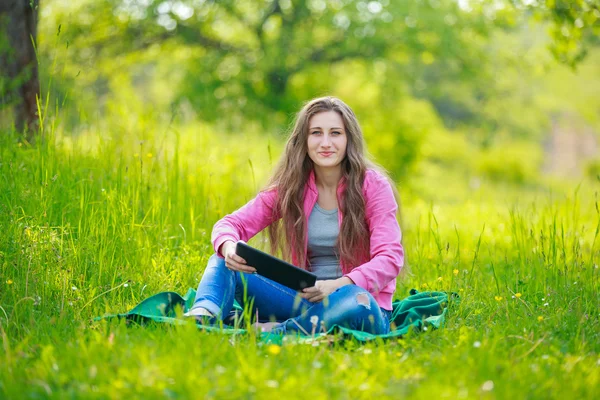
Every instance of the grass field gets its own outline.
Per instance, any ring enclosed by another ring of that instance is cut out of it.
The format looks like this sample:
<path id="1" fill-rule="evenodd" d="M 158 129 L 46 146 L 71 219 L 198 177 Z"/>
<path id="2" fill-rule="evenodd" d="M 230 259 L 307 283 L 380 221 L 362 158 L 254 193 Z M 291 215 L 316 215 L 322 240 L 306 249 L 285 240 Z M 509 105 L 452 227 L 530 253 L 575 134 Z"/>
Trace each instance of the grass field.
<path id="1" fill-rule="evenodd" d="M 122 134 L 104 135 L 101 128 L 72 137 L 51 132 L 45 144 L 31 147 L 4 133 L 0 138 L 0 398 L 208 398 L 366 398 L 415 396 L 419 398 L 593 398 L 600 388 L 599 210 L 597 197 L 598 181 L 569 183 L 543 182 L 521 186 L 478 178 L 424 160 L 407 183 L 399 182 L 402 198 L 402 223 L 408 268 L 399 283 L 396 298 L 404 298 L 411 288 L 445 290 L 460 293 L 461 301 L 451 311 L 445 327 L 386 342 L 286 343 L 281 347 L 261 344 L 253 334 L 230 336 L 200 332 L 194 325 L 134 327 L 91 319 L 106 313 L 124 312 L 151 294 L 169 289 L 183 294 L 190 287 L 196 287 L 210 253 L 210 230 L 215 221 L 253 197 L 266 178 L 282 147 L 276 138 L 250 134 L 239 136 L 221 135 L 204 126 L 161 129 L 139 123 L 135 140 Z"/>

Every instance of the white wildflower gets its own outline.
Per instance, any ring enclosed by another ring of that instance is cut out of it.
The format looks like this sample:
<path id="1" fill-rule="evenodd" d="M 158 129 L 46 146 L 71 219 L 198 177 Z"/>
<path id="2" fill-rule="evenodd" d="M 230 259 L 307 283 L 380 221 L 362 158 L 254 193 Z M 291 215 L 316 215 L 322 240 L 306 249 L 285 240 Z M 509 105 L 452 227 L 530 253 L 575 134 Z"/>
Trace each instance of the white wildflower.
<path id="1" fill-rule="evenodd" d="M 226 368 L 223 366 L 218 364 L 215 368 L 215 372 L 218 374 L 222 374 L 226 372 Z"/>
<path id="2" fill-rule="evenodd" d="M 266 381 L 266 386 L 270 388 L 277 388 L 279 385 L 277 381 L 275 380 L 270 380 Z"/>

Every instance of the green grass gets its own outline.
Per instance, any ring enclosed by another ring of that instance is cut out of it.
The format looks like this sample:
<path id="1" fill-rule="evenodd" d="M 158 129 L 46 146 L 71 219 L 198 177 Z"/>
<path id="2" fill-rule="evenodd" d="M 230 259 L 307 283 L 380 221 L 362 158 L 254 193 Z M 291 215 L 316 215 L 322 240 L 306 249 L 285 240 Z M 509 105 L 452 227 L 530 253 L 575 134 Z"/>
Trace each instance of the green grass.
<path id="1" fill-rule="evenodd" d="M 155 127 L 140 120 L 139 136 L 88 131 L 74 137 L 53 133 L 45 144 L 31 147 L 4 133 L 0 138 L 0 398 L 129 398 L 132 394 L 154 398 L 269 398 L 274 396 L 312 398 L 442 397 L 449 398 L 589 398 L 600 389 L 599 217 L 596 182 L 586 181 L 578 185 L 544 182 L 522 187 L 489 181 L 425 161 L 408 182 L 400 187 L 403 198 L 403 230 L 409 268 L 398 284 L 397 298 L 407 296 L 409 288 L 451 290 L 461 294 L 461 302 L 451 311 L 445 328 L 392 341 L 363 344 L 349 340 L 344 342 L 286 343 L 281 348 L 261 344 L 254 335 L 226 336 L 198 331 L 194 325 L 129 327 L 122 324 L 91 320 L 95 316 L 126 311 L 143 299 L 159 291 L 172 290 L 182 293 L 197 285 L 211 250 L 209 240 L 212 223 L 250 199 L 266 178 L 282 147 L 279 139 L 256 134 L 221 135 L 205 126 Z"/>

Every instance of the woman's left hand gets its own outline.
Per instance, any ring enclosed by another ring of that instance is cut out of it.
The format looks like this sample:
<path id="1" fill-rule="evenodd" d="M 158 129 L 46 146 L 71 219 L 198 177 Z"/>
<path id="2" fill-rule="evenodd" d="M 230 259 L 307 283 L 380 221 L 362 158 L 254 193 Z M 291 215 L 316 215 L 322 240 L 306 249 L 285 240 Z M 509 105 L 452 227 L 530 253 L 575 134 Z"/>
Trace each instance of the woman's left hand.
<path id="1" fill-rule="evenodd" d="M 330 294 L 340 287 L 353 283 L 352 279 L 345 277 L 340 278 L 332 280 L 325 280 L 317 281 L 313 287 L 306 288 L 300 293 L 300 297 L 301 297 L 311 302 L 317 302 L 321 301 Z"/>

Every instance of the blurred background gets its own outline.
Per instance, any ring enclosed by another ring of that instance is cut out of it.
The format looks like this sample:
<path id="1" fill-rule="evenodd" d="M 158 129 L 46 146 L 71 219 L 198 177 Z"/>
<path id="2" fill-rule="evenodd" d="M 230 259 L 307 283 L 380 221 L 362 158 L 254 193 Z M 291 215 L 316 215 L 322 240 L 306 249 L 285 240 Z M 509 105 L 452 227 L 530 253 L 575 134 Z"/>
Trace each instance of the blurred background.
<path id="1" fill-rule="evenodd" d="M 165 155 L 176 137 L 189 159 L 203 159 L 203 149 L 219 147 L 220 156 L 237 159 L 244 169 L 269 170 L 296 112 L 309 98 L 329 94 L 339 96 L 355 110 L 363 127 L 370 151 L 401 185 L 417 189 L 424 198 L 440 195 L 430 182 L 419 188 L 419 178 L 425 174 L 452 181 L 463 194 L 478 188 L 483 180 L 533 187 L 548 179 L 576 182 L 588 179 L 595 181 L 600 173 L 600 12 L 598 0 L 413 0 L 399 1 L 305 0 L 180 0 L 57 0 L 25 1 L 3 0 L 2 13 L 3 32 L 0 124 L 6 129 L 52 132 L 64 142 L 91 134 L 87 147 L 93 149 L 99 141 L 112 139 L 133 153 L 147 155 L 146 149 L 136 147 L 158 138 L 157 153 Z M 261 143 L 263 150 L 255 152 L 242 145 L 238 154 L 228 146 L 241 138 L 246 145 Z M 26 59 L 24 51 L 32 37 L 36 46 L 28 64 L 14 58 Z M 29 82 L 39 76 L 39 89 Z M 37 103 L 31 91 L 40 93 Z"/>

